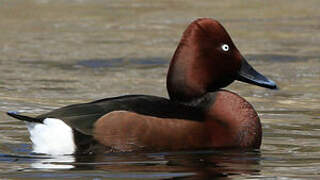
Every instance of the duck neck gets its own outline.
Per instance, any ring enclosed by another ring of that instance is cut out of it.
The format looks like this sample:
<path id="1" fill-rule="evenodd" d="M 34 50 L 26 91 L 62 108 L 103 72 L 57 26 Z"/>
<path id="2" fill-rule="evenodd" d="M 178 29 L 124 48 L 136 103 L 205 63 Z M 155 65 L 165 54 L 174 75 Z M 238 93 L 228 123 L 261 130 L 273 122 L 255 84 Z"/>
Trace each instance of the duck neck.
<path id="1" fill-rule="evenodd" d="M 193 51 L 186 51 L 184 50 L 185 46 L 179 45 L 171 61 L 169 69 L 167 75 L 167 89 L 170 99 L 174 101 L 185 102 L 191 101 L 200 97 L 207 93 L 206 82 L 207 84 L 206 71 L 200 68 L 202 66 L 199 62 L 195 64 L 195 58 L 193 53 L 190 53 Z M 194 66 L 200 66 L 199 68 Z M 181 51 L 184 51 L 182 54 Z"/>
<path id="2" fill-rule="evenodd" d="M 206 91 L 199 89 L 198 90 L 192 89 L 188 87 L 188 84 L 182 83 L 173 83 L 167 82 L 167 88 L 170 99 L 170 100 L 187 104 L 191 103 L 191 104 L 195 101 L 196 101 L 204 95 Z"/>

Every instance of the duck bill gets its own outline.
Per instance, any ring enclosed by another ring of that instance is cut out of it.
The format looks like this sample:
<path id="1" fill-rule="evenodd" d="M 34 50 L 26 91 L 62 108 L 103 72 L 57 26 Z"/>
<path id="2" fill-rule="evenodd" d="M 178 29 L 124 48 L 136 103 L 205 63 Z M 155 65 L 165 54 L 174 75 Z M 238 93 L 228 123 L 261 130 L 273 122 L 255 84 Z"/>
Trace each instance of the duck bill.
<path id="1" fill-rule="evenodd" d="M 243 59 L 241 67 L 238 73 L 238 75 L 237 80 L 240 81 L 259 86 L 271 89 L 277 89 L 277 86 L 275 82 L 267 78 L 258 72 L 244 59 Z"/>

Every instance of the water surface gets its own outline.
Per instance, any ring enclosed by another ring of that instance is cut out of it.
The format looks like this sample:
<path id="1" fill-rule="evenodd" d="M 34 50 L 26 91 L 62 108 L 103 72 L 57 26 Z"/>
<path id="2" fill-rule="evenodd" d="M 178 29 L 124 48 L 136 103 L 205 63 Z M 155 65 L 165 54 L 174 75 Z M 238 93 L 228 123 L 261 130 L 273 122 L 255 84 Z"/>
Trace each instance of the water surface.
<path id="1" fill-rule="evenodd" d="M 78 179 L 171 179 L 175 178 L 188 179 L 208 179 L 214 177 L 225 179 L 293 178 L 298 179 L 316 179 L 320 177 L 320 35 L 320 2 L 316 0 L 302 1 L 288 0 L 278 1 L 274 0 L 266 1 L 251 0 L 247 1 L 192 1 L 166 0 L 158 1 L 136 0 L 129 1 L 109 0 L 24 0 L 5 0 L 0 3 L 0 178 L 15 179 Z M 165 78 L 169 62 L 183 31 L 189 23 L 198 17 L 211 17 L 219 20 L 227 29 L 237 46 L 250 63 L 259 71 L 277 82 L 281 90 L 273 91 L 237 82 L 226 88 L 246 98 L 258 110 L 263 126 L 263 143 L 261 149 L 256 151 L 219 151 L 124 153 L 114 153 L 97 156 L 67 156 L 53 157 L 31 153 L 31 144 L 24 124 L 5 115 L 8 110 L 17 110 L 33 115 L 45 112 L 68 104 L 85 102 L 101 98 L 129 94 L 148 94 L 167 97 L 165 85 Z"/>

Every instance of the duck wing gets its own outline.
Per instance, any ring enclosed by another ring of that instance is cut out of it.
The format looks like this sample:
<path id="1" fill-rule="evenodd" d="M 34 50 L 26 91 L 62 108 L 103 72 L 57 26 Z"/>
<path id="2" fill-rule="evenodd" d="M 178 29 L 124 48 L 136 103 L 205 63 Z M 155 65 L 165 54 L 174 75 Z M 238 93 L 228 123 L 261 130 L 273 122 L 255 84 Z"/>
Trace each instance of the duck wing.
<path id="1" fill-rule="evenodd" d="M 74 129 L 86 135 L 92 135 L 94 127 L 95 122 L 101 117 L 111 112 L 116 111 L 123 111 L 134 112 L 140 114 L 164 118 L 186 119 L 198 121 L 202 119 L 201 112 L 196 108 L 188 106 L 173 102 L 165 98 L 155 96 L 141 95 L 129 95 L 123 96 L 102 99 L 88 103 L 76 104 L 63 107 L 41 115 L 37 116 L 36 119 L 42 120 L 46 118 L 55 118 L 63 120 L 67 124 Z"/>

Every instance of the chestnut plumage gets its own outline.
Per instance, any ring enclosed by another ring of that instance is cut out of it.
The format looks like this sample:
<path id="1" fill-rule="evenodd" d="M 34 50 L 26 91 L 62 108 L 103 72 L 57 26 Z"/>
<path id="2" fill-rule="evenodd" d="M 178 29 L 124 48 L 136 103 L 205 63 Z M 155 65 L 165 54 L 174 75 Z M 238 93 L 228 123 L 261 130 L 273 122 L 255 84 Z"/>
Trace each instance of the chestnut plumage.
<path id="1" fill-rule="evenodd" d="M 185 31 L 171 61 L 167 77 L 167 88 L 170 99 L 146 95 L 130 95 L 103 99 L 87 103 L 72 105 L 60 108 L 33 118 L 11 112 L 7 114 L 15 118 L 26 121 L 31 125 L 30 130 L 31 136 L 41 136 L 38 131 L 32 131 L 40 123 L 47 127 L 56 119 L 59 123 L 59 127 L 71 128 L 73 141 L 76 147 L 68 146 L 68 153 L 89 153 L 101 151 L 138 151 L 183 150 L 215 148 L 260 148 L 262 132 L 258 115 L 250 103 L 235 93 L 221 89 L 236 80 L 272 89 L 276 88 L 276 84 L 253 69 L 244 58 L 234 44 L 228 33 L 218 21 L 207 18 L 202 18 L 191 23 Z M 35 145 L 37 138 L 31 137 Z"/>

